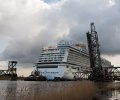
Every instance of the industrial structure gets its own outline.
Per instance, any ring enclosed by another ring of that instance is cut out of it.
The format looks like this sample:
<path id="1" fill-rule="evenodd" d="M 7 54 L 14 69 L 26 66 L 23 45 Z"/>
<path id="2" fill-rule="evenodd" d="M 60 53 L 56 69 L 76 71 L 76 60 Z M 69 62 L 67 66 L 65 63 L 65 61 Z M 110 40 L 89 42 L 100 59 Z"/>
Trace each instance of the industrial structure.
<path id="1" fill-rule="evenodd" d="M 88 45 L 90 60 L 90 66 L 92 70 L 90 74 L 89 79 L 95 81 L 100 81 L 115 80 L 120 80 L 120 71 L 119 69 L 120 67 L 108 66 L 103 67 L 102 65 L 100 51 L 99 47 L 100 45 L 99 46 L 98 36 L 97 32 L 96 32 L 94 23 L 91 23 L 90 27 L 91 29 L 91 31 L 86 33 L 87 37 Z"/>
<path id="2" fill-rule="evenodd" d="M 92 73 L 91 73 L 89 78 L 92 80 L 96 80 L 100 79 L 100 81 L 102 77 L 103 78 L 104 77 L 103 68 L 101 62 L 100 51 L 99 47 L 100 45 L 99 44 L 97 32 L 96 32 L 94 23 L 91 23 L 91 31 L 86 33 L 87 35 L 88 46 L 90 58 L 90 65 L 92 69 Z M 106 67 L 108 67 L 107 65 Z"/>
<path id="3" fill-rule="evenodd" d="M 0 80 L 16 80 L 17 78 L 17 72 L 16 74 L 17 68 L 16 67 L 17 61 L 9 61 L 8 65 L 8 69 L 6 70 L 0 70 Z"/>

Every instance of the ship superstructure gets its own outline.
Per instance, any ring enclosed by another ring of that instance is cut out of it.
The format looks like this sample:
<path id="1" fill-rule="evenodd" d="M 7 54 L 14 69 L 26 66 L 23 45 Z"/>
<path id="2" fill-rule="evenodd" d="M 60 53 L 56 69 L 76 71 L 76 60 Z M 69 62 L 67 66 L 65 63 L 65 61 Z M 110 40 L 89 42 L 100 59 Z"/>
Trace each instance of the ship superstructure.
<path id="1" fill-rule="evenodd" d="M 67 41 L 60 41 L 56 47 L 50 46 L 46 48 L 43 48 L 40 54 L 39 60 L 37 64 L 36 62 L 36 66 L 32 73 L 34 75 L 36 71 L 40 73 L 39 74 L 45 77 L 46 77 L 47 80 L 53 80 L 57 78 L 69 80 L 73 80 L 75 77 L 74 73 L 76 72 L 80 72 L 81 68 L 82 67 L 86 68 L 90 68 L 90 64 L 88 50 L 86 49 L 86 45 L 82 43 L 71 43 Z M 111 66 L 111 63 L 108 61 L 104 59 L 102 59 L 102 63 L 103 67 Z"/>

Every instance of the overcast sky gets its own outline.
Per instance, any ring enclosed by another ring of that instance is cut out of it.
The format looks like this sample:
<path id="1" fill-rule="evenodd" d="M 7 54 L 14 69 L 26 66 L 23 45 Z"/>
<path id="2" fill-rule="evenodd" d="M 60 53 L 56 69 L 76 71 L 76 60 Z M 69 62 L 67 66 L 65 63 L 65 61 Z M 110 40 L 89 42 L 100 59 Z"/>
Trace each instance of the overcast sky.
<path id="1" fill-rule="evenodd" d="M 90 26 L 90 22 L 95 22 L 96 27 L 96 31 L 98 32 L 101 49 L 101 51 L 104 57 L 111 61 L 113 65 L 120 66 L 120 61 L 119 63 L 120 55 L 120 4 L 120 0 L 0 0 L 0 61 L 18 60 L 17 61 L 21 64 L 18 66 L 29 67 L 27 66 L 32 67 L 34 62 L 37 62 L 40 52 L 41 47 L 45 46 L 45 45 L 57 43 L 57 41 L 61 39 L 65 39 L 73 41 L 79 41 L 86 42 L 86 32 L 89 30 Z"/>

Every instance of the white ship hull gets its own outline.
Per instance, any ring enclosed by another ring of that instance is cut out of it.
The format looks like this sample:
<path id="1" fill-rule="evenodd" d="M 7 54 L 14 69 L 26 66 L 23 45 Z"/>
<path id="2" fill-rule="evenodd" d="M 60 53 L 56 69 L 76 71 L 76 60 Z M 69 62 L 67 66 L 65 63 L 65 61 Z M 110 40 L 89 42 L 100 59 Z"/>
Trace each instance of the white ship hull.
<path id="1" fill-rule="evenodd" d="M 65 72 L 63 77 L 62 78 L 66 80 L 74 80 L 74 74 L 71 72 Z"/>
<path id="2" fill-rule="evenodd" d="M 57 78 L 67 80 L 73 80 L 74 79 L 74 75 L 72 70 L 70 69 L 72 68 L 66 68 L 66 66 L 58 66 L 58 68 L 41 68 L 39 69 L 38 67 L 38 71 L 41 73 L 39 74 L 45 77 L 46 77 L 47 80 L 55 80 L 55 78 Z M 75 71 L 74 70 L 74 72 L 75 72 Z M 76 70 L 76 72 L 77 72 L 77 71 Z"/>

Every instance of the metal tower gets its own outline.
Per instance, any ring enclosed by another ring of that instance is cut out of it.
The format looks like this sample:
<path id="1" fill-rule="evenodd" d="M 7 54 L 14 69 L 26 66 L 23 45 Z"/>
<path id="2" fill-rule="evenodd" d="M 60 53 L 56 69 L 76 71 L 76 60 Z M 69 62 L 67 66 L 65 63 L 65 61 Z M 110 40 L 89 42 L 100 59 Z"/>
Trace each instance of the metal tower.
<path id="1" fill-rule="evenodd" d="M 17 61 L 9 61 L 8 66 L 8 74 L 13 76 L 16 75 L 14 76 L 18 75 L 16 73 L 16 67 Z"/>
<path id="2" fill-rule="evenodd" d="M 100 55 L 100 51 L 99 47 L 100 45 L 99 44 L 97 32 L 96 32 L 94 23 L 91 23 L 90 25 L 91 31 L 86 33 L 87 37 L 88 46 L 90 59 L 90 67 L 92 68 L 92 72 L 90 76 L 90 79 L 93 80 L 102 79 L 100 78 L 104 77 L 102 69 L 101 59 Z"/>

